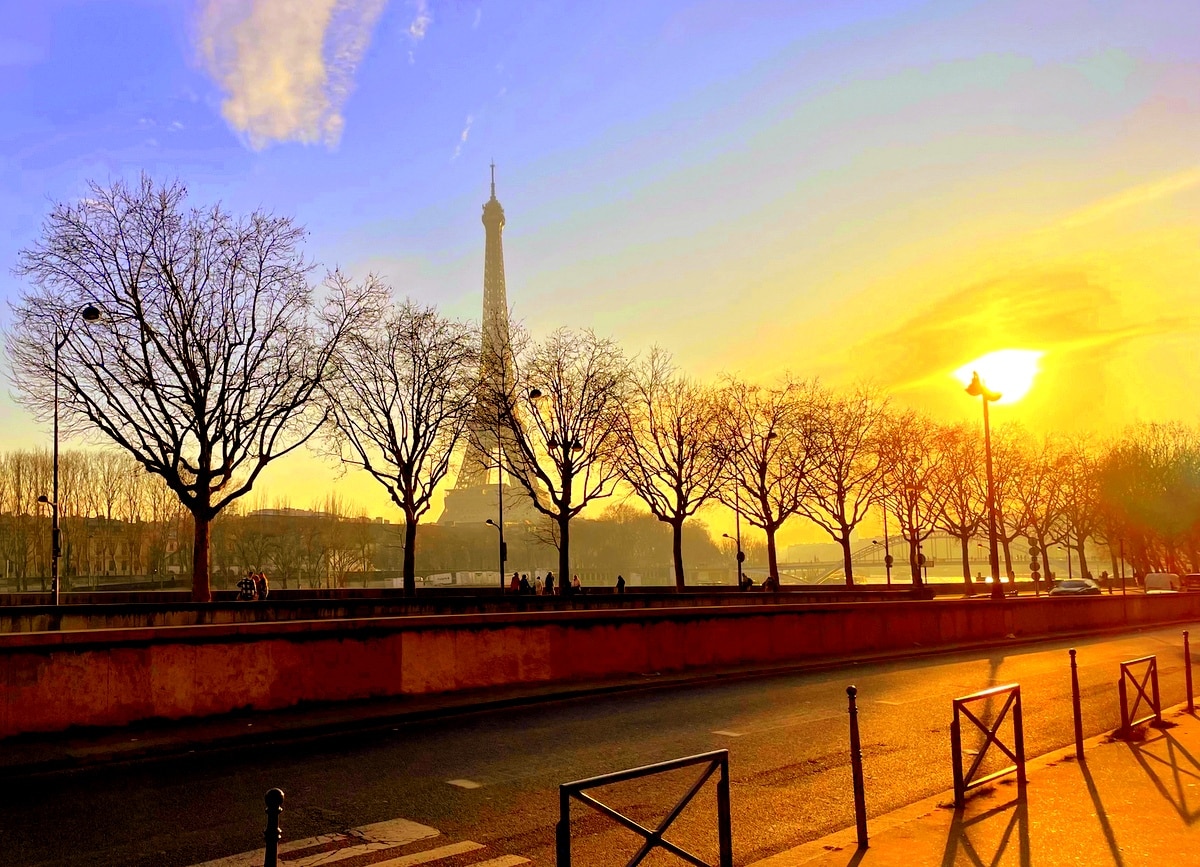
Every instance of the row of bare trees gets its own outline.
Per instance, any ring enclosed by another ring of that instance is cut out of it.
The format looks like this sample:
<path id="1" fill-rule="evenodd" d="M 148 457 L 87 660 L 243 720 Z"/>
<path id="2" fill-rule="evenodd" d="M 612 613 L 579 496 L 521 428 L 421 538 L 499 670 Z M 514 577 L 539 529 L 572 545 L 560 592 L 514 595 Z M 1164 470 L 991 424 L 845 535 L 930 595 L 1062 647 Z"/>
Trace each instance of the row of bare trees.
<path id="1" fill-rule="evenodd" d="M 157 186 L 144 176 L 138 184 L 94 185 L 87 199 L 52 207 L 39 241 L 23 252 L 17 267 L 31 284 L 18 303 L 6 345 L 20 396 L 43 419 L 59 405 L 68 431 L 96 434 L 115 445 L 171 493 L 193 519 L 193 595 L 209 599 L 210 524 L 222 510 L 250 491 L 266 465 L 309 443 L 374 477 L 404 516 L 404 586 L 414 589 L 417 529 L 470 435 L 498 444 L 495 466 L 521 487 L 552 529 L 562 576 L 570 574 L 571 522 L 598 500 L 629 491 L 673 531 L 675 582 L 686 581 L 681 544 L 684 524 L 709 502 L 729 505 L 765 534 L 769 573 L 778 578 L 777 533 L 794 516 L 808 518 L 842 546 L 846 583 L 853 583 L 851 538 L 873 509 L 891 514 L 908 546 L 912 580 L 920 581 L 919 547 L 937 529 L 961 539 L 965 579 L 970 546 L 982 523 L 981 435 L 975 426 L 945 426 L 914 412 L 897 410 L 869 387 L 835 392 L 813 381 L 788 378 L 768 386 L 730 376 L 714 386 L 695 382 L 675 368 L 661 349 L 632 360 L 616 344 L 589 331 L 559 330 L 539 341 L 517 331 L 495 358 L 482 357 L 480 329 L 408 301 L 396 302 L 374 277 L 358 285 L 333 271 L 318 300 L 301 247 L 304 231 L 289 220 L 258 212 L 238 218 L 218 208 L 190 208 L 183 184 Z M 1191 550 L 1196 514 L 1191 501 L 1162 499 L 1190 477 L 1169 475 L 1196 450 L 1183 429 L 1152 429 L 1105 447 L 998 431 L 996 451 L 999 530 L 1010 575 L 1014 540 L 1070 544 L 1084 561 L 1084 540 L 1109 541 L 1118 533 L 1145 562 L 1169 562 Z"/>

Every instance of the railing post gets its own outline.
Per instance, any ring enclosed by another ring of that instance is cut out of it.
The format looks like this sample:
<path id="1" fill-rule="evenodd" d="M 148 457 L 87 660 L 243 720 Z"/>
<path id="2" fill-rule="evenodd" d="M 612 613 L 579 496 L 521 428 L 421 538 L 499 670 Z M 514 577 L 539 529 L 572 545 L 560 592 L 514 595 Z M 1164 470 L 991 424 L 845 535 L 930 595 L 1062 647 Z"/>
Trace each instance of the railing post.
<path id="1" fill-rule="evenodd" d="M 1076 651 L 1073 647 L 1069 651 L 1070 661 L 1074 733 L 1076 750 L 1075 752 L 1077 760 L 1084 761 L 1083 734 L 1081 711 L 1081 703 L 1076 655 Z"/>
<path id="2" fill-rule="evenodd" d="M 571 859 L 570 818 L 570 791 L 564 786 L 560 785 L 559 799 L 560 811 L 559 820 L 556 827 L 556 867 L 570 867 Z"/>
<path id="3" fill-rule="evenodd" d="M 1127 692 L 1126 681 L 1126 673 L 1124 664 L 1122 664 L 1118 690 L 1121 715 L 1121 732 L 1128 733 L 1130 729 L 1129 721 Z"/>
<path id="4" fill-rule="evenodd" d="M 1156 723 L 1162 724 L 1161 704 L 1159 688 L 1159 681 L 1157 667 L 1157 660 L 1155 656 L 1150 663 L 1151 669 L 1151 679 L 1152 693 L 1154 704 L 1154 714 Z"/>
<path id="5" fill-rule="evenodd" d="M 280 789 L 276 788 L 266 792 L 265 798 L 267 821 L 267 825 L 264 835 L 265 846 L 264 867 L 277 867 L 278 849 L 282 836 L 279 820 L 285 795 Z"/>
<path id="6" fill-rule="evenodd" d="M 961 734 L 958 716 L 958 706 L 955 702 L 954 709 L 954 717 L 952 721 L 950 730 L 952 753 L 952 763 L 954 783 L 954 797 L 956 807 L 962 808 L 965 803 L 965 796 L 961 748 Z"/>
<path id="7" fill-rule="evenodd" d="M 1013 710 L 1014 734 L 1014 750 L 1016 758 L 1018 785 L 1023 788 L 1026 784 L 1026 775 L 1025 754 L 1023 732 L 1023 715 L 1020 689 L 1018 685 L 1015 696 Z"/>
<path id="8" fill-rule="evenodd" d="M 730 796 L 729 783 L 728 754 L 720 759 L 720 775 L 717 785 L 718 826 L 719 840 L 719 867 L 733 867 Z"/>
<path id="9" fill-rule="evenodd" d="M 1183 634 L 1185 674 L 1187 711 L 1193 714 L 1195 710 L 1193 692 L 1192 670 L 1189 640 L 1189 633 L 1186 629 Z"/>
<path id="10" fill-rule="evenodd" d="M 858 849 L 868 848 L 867 820 L 865 802 L 865 786 L 856 700 L 857 688 L 852 685 L 847 687 L 849 719 L 850 748 L 854 795 L 854 804 Z"/>

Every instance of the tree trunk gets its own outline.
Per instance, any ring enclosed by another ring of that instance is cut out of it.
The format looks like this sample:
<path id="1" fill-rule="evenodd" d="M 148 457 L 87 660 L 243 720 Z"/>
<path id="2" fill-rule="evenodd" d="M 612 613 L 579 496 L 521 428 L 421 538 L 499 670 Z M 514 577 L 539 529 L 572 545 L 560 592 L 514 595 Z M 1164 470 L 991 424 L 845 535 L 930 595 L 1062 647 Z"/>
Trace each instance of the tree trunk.
<path id="1" fill-rule="evenodd" d="M 1076 550 L 1077 550 L 1080 573 L 1080 576 L 1085 578 L 1089 577 L 1089 571 L 1086 557 L 1084 539 L 1079 537 Z"/>
<path id="2" fill-rule="evenodd" d="M 912 582 L 914 586 L 920 586 L 923 584 L 920 565 L 918 559 L 918 542 L 915 535 L 911 539 L 907 539 L 909 547 L 909 556 L 910 574 Z"/>
<path id="3" fill-rule="evenodd" d="M 1012 567 L 1011 540 L 1002 537 L 1001 541 L 1004 555 L 1005 569 L 1005 574 L 1008 575 L 1011 582 L 1015 573 Z"/>
<path id="4" fill-rule="evenodd" d="M 766 529 L 768 561 L 768 573 L 771 578 L 778 580 L 778 566 L 777 551 L 775 535 L 776 529 L 773 525 Z"/>
<path id="5" fill-rule="evenodd" d="M 1048 581 L 1050 572 L 1047 547 L 1044 534 L 1040 534 L 1036 537 L 1042 563 L 1042 572 Z"/>
<path id="6" fill-rule="evenodd" d="M 417 531 L 417 520 L 406 517 L 405 522 L 405 542 L 403 552 L 403 579 L 404 595 L 409 596 L 415 595 L 415 547 Z"/>
<path id="7" fill-rule="evenodd" d="M 844 574 L 846 586 L 852 587 L 854 584 L 852 556 L 849 532 L 843 531 L 837 542 L 842 546 Z"/>
<path id="8" fill-rule="evenodd" d="M 569 554 L 569 517 L 560 515 L 558 519 L 560 541 L 559 550 L 559 571 L 556 584 L 558 588 L 562 587 L 564 581 L 568 581 L 570 559 Z"/>
<path id="9" fill-rule="evenodd" d="M 974 589 L 973 584 L 970 567 L 970 550 L 969 546 L 972 535 L 965 533 L 959 536 L 963 574 L 967 595 L 972 595 Z"/>
<path id="10" fill-rule="evenodd" d="M 676 591 L 681 592 L 685 589 L 685 576 L 682 557 L 682 519 L 671 522 L 672 529 L 673 559 Z"/>
<path id="11" fill-rule="evenodd" d="M 192 602 L 208 602 L 212 600 L 209 571 L 211 519 L 193 513 L 194 523 L 193 567 L 192 584 Z"/>

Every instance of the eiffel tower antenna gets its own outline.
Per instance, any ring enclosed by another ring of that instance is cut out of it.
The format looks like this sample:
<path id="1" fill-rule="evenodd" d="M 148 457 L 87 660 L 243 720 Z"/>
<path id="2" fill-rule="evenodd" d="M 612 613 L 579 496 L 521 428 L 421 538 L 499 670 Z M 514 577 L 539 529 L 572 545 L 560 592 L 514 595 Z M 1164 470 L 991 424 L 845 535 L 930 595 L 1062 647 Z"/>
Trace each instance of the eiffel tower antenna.
<path id="1" fill-rule="evenodd" d="M 495 165 L 494 158 L 490 165 L 491 171 L 491 199 L 495 200 Z"/>

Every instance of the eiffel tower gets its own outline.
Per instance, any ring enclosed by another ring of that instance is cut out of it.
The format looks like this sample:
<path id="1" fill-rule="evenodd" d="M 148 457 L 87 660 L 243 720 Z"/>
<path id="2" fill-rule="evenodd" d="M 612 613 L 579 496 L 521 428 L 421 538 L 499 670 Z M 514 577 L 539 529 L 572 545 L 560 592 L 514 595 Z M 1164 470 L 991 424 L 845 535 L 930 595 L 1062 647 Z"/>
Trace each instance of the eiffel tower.
<path id="1" fill-rule="evenodd" d="M 497 468 L 497 448 L 509 448 L 512 434 L 495 426 L 480 424 L 471 430 L 454 488 L 447 491 L 443 510 L 438 519 L 438 524 L 468 524 L 499 520 L 498 497 L 504 498 L 504 524 L 538 519 L 525 488 L 510 483 Z M 502 241 L 505 218 L 504 211 L 495 194 L 495 163 L 491 167 L 491 197 L 483 206 L 482 222 L 485 228 L 484 284 L 482 326 L 481 379 L 489 384 L 484 392 L 501 393 L 510 389 L 515 381 L 511 351 Z"/>

